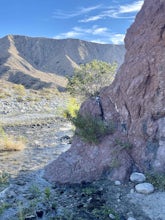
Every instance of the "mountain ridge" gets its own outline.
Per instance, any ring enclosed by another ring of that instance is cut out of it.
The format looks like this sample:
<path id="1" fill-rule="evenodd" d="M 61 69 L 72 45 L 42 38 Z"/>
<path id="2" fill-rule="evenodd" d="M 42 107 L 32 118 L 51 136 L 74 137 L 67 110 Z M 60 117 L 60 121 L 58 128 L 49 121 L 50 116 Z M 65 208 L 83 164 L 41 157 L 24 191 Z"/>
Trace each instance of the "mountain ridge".
<path id="1" fill-rule="evenodd" d="M 58 39 L 39 37 L 32 37 L 17 35 L 8 35 L 0 39 L 0 78 L 16 83 L 23 84 L 25 87 L 30 88 L 50 87 L 53 84 L 60 87 L 65 87 L 66 81 L 66 75 L 72 75 L 75 67 L 78 67 L 78 65 L 87 63 L 95 59 L 103 61 L 110 63 L 117 62 L 120 66 L 123 61 L 125 52 L 124 45 L 100 44 L 77 39 Z"/>

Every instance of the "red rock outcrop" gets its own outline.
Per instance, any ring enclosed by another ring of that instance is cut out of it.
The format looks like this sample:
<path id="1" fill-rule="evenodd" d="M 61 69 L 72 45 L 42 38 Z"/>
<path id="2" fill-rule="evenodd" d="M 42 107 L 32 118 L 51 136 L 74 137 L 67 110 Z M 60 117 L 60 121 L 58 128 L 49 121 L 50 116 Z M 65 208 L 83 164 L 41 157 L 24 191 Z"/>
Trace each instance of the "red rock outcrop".
<path id="1" fill-rule="evenodd" d="M 45 177 L 51 181 L 57 181 L 62 183 L 71 182 L 91 181 L 100 177 L 104 170 L 109 170 L 109 177 L 112 179 L 125 179 L 131 170 L 134 169 L 145 172 L 152 171 L 158 171 L 165 172 L 165 89 L 165 0 L 145 0 L 143 7 L 137 16 L 134 23 L 128 31 L 125 40 L 126 52 L 124 64 L 120 68 L 112 85 L 102 90 L 100 94 L 101 101 L 104 113 L 104 117 L 106 121 L 112 119 L 117 122 L 117 130 L 114 135 L 109 135 L 103 138 L 100 144 L 96 145 L 85 144 L 80 138 L 76 137 L 75 138 L 70 149 L 62 155 L 55 161 L 47 166 L 45 170 Z M 80 112 L 84 115 L 86 111 L 96 117 L 100 114 L 98 106 L 94 100 L 88 100 L 82 106 Z M 129 142 L 133 144 L 132 150 L 123 148 L 116 143 L 116 140 Z"/>
<path id="2" fill-rule="evenodd" d="M 125 61 L 118 74 L 112 87 L 108 88 L 109 95 L 114 103 L 116 103 L 117 108 L 120 115 L 127 125 L 128 129 L 128 138 L 134 145 L 131 154 L 139 169 L 143 170 L 164 170 L 165 160 L 161 157 L 165 157 L 165 98 L 165 22 L 164 18 L 165 14 L 165 1 L 158 0 L 145 0 L 143 8 L 137 16 L 135 22 L 128 31 L 125 40 L 125 44 L 127 52 L 125 57 Z"/>

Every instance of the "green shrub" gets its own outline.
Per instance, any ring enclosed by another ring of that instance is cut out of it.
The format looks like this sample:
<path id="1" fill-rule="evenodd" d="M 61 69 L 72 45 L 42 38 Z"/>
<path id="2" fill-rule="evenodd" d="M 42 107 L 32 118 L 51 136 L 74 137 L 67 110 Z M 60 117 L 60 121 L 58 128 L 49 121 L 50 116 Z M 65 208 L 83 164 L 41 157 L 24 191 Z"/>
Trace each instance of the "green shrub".
<path id="1" fill-rule="evenodd" d="M 7 203 L 4 203 L 0 204 L 0 215 L 2 215 L 4 211 L 10 207 L 11 206 Z"/>
<path id="2" fill-rule="evenodd" d="M 0 185 L 7 184 L 9 181 L 10 175 L 8 173 L 1 171 L 0 174 Z"/>
<path id="3" fill-rule="evenodd" d="M 82 189 L 82 193 L 86 195 L 86 196 L 90 196 L 96 192 L 96 189 L 92 187 L 86 187 Z"/>
<path id="4" fill-rule="evenodd" d="M 156 188 L 160 190 L 165 190 L 165 174 L 152 172 L 150 172 L 146 174 L 147 180 L 147 181 L 152 183 L 154 186 Z"/>
<path id="5" fill-rule="evenodd" d="M 83 116 L 79 114 L 78 113 L 77 117 L 71 118 L 71 122 L 76 126 L 77 130 L 76 129 L 76 134 L 82 138 L 84 140 L 90 143 L 98 143 L 101 139 L 103 137 L 108 134 L 113 134 L 115 130 L 115 126 L 113 121 L 112 123 L 112 121 L 108 123 L 104 121 L 99 118 L 95 118 L 89 115 Z"/>
<path id="6" fill-rule="evenodd" d="M 51 191 L 49 187 L 46 187 L 44 191 L 44 192 L 46 199 L 48 199 L 49 200 L 51 195 Z"/>
<path id="7" fill-rule="evenodd" d="M 80 105 L 75 98 L 70 98 L 67 105 L 65 110 L 63 110 L 63 116 L 68 119 L 75 118 L 77 116 L 79 108 L 80 108 Z"/>
<path id="8" fill-rule="evenodd" d="M 118 214 L 112 209 L 105 205 L 104 206 L 100 206 L 98 209 L 97 207 L 93 209 L 91 213 L 93 214 L 93 217 L 94 215 L 96 219 L 100 219 L 101 215 L 102 217 L 102 219 L 113 219 L 108 216 L 111 214 L 115 217 L 112 218 L 115 220 L 120 220 L 120 218 Z"/>
<path id="9" fill-rule="evenodd" d="M 79 67 L 74 70 L 74 73 L 72 77 L 68 77 L 68 78 L 67 90 L 70 94 L 78 96 L 77 95 L 84 97 L 96 96 L 98 95 L 101 88 L 106 86 L 112 83 L 113 80 L 116 72 L 117 67 L 117 63 L 111 64 L 98 60 L 94 60 L 90 62 L 85 64 L 81 64 Z"/>

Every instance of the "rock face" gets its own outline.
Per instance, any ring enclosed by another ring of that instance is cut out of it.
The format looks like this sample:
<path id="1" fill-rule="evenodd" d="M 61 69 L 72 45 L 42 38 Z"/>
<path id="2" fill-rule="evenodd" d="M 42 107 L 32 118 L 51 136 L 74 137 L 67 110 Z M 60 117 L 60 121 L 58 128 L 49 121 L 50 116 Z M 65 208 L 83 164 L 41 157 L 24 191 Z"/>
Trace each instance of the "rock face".
<path id="1" fill-rule="evenodd" d="M 72 75 L 74 68 L 81 64 L 87 63 L 94 59 L 101 60 L 110 63 L 117 62 L 120 66 L 123 62 L 125 51 L 124 45 L 119 45 L 101 44 L 89 42 L 84 41 L 76 39 L 70 39 L 60 40 L 44 38 L 34 38 L 25 36 L 13 35 L 9 35 L 5 37 L 0 39 L 0 78 L 4 78 L 11 82 L 24 84 L 27 88 L 31 87 L 34 88 L 45 87 L 49 87 L 53 83 L 62 87 L 65 85 L 66 81 L 64 76 L 68 75 Z"/>
<path id="2" fill-rule="evenodd" d="M 104 117 L 107 122 L 112 118 L 118 124 L 116 133 L 103 138 L 101 143 L 95 147 L 82 142 L 78 137 L 75 138 L 69 152 L 62 155 L 55 161 L 46 167 L 45 177 L 49 180 L 53 181 L 68 182 L 72 182 L 89 181 L 100 177 L 103 171 L 109 168 L 109 178 L 121 180 L 126 178 L 130 171 L 143 172 L 153 171 L 154 172 L 161 172 L 165 173 L 165 117 L 165 19 L 165 1 L 159 0 L 145 0 L 144 4 L 135 21 L 128 31 L 125 40 L 126 52 L 124 64 L 120 68 L 116 77 L 112 85 L 102 90 L 100 96 L 104 113 Z M 80 111 L 82 114 L 89 113 L 95 117 L 100 115 L 98 107 L 92 100 L 88 100 L 82 106 Z M 131 149 L 120 147 L 127 145 L 120 144 L 126 141 L 133 144 Z M 65 172 L 66 162 L 69 173 Z M 60 173 L 56 173 L 60 166 Z M 69 156 L 69 162 L 65 159 Z M 81 174 L 81 178 L 75 178 Z M 119 153 L 114 155 L 114 151 Z M 118 146 L 115 145 L 117 140 Z M 90 157 L 86 158 L 89 153 Z"/>
<path id="3" fill-rule="evenodd" d="M 125 41 L 125 44 L 127 51 L 125 58 L 125 62 L 118 73 L 117 77 L 112 87 L 107 89 L 111 98 L 116 105 L 121 118 L 127 125 L 129 141 L 134 144 L 131 155 L 140 170 L 147 171 L 151 170 L 164 171 L 165 160 L 163 159 L 165 156 L 165 24 L 164 20 L 165 10 L 165 2 L 160 0 L 159 1 L 153 0 L 145 0 L 143 8 L 137 16 L 135 22 L 128 31 Z"/>

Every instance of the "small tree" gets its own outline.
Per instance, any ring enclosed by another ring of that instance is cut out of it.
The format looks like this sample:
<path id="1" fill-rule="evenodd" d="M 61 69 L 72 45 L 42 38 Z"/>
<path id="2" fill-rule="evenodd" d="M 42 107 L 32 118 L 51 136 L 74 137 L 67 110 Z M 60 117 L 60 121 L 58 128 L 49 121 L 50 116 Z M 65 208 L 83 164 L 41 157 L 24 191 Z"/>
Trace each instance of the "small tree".
<path id="1" fill-rule="evenodd" d="M 111 84 L 114 78 L 116 71 L 117 65 L 116 63 L 110 64 L 102 61 L 94 60 L 92 62 L 85 64 L 81 64 L 78 69 L 76 68 L 72 77 L 68 78 L 68 82 L 67 89 L 72 95 L 79 95 L 85 97 L 93 96 L 97 96 L 98 95 L 101 88 L 110 84 Z"/>

